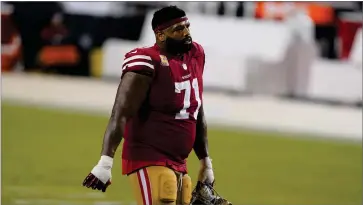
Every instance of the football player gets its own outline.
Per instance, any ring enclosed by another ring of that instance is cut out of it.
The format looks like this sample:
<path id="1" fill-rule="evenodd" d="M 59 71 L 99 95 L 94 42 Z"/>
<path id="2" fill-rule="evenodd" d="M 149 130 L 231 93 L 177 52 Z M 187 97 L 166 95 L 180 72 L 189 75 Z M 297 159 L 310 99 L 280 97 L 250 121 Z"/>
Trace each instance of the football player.
<path id="1" fill-rule="evenodd" d="M 189 28 L 190 23 L 184 11 L 174 6 L 168 6 L 155 12 L 151 23 L 155 36 L 156 42 L 152 47 L 137 48 L 127 53 L 123 61 L 121 81 L 118 88 L 112 112 L 104 137 L 101 157 L 98 163 L 84 181 L 83 185 L 89 188 L 105 191 L 111 183 L 111 170 L 116 149 L 123 138 L 122 161 L 122 174 L 127 175 L 130 180 L 136 200 L 138 205 L 167 204 L 190 204 L 192 196 L 192 188 L 191 179 L 187 172 L 186 159 L 193 149 L 200 161 L 200 169 L 197 181 L 210 184 L 214 183 L 214 175 L 208 151 L 207 126 L 203 109 L 203 74 L 205 62 L 205 54 L 202 46 L 192 40 Z"/>

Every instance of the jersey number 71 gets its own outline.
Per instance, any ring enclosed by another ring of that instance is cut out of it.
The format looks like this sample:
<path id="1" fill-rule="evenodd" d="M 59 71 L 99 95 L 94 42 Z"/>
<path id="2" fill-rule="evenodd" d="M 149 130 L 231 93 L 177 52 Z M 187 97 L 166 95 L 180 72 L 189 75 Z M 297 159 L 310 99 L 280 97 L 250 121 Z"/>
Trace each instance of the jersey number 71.
<path id="1" fill-rule="evenodd" d="M 193 117 L 196 121 L 201 104 L 201 101 L 199 92 L 198 79 L 194 78 L 191 83 L 190 80 L 188 80 L 180 82 L 175 82 L 175 92 L 180 94 L 182 90 L 185 90 L 183 104 L 183 108 L 176 114 L 175 119 L 189 119 L 189 114 L 190 114 L 187 110 L 190 106 L 191 93 L 192 89 L 194 92 L 195 98 L 198 104 L 196 109 L 194 113 L 193 112 Z"/>

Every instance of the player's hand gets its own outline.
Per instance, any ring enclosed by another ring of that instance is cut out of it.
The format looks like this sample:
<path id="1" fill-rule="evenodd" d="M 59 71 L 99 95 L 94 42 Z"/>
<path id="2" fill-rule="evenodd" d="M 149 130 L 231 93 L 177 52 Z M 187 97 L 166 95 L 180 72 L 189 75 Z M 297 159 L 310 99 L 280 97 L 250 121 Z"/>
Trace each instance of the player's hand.
<path id="1" fill-rule="evenodd" d="M 101 158 L 97 165 L 96 165 L 84 180 L 83 182 L 83 186 L 94 189 L 100 190 L 103 192 L 105 192 L 108 186 L 111 185 L 111 180 L 112 176 L 111 172 L 113 161 L 112 157 L 106 156 L 101 156 Z"/>
<path id="2" fill-rule="evenodd" d="M 211 159 L 209 157 L 203 158 L 205 159 L 200 160 L 200 168 L 198 177 L 198 181 L 205 183 L 208 183 L 213 184 L 214 182 L 214 174 L 212 166 Z"/>

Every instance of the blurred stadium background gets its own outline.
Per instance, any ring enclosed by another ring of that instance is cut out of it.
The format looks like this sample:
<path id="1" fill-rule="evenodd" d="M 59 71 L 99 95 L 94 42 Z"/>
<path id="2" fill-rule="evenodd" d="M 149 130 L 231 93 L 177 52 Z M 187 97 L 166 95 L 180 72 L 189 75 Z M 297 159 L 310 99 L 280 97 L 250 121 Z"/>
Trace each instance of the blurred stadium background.
<path id="1" fill-rule="evenodd" d="M 362 2 L 357 2 L 141 2 L 1 2 L 1 94 L 2 179 L 1 196 L 2 204 L 62 205 L 85 204 L 134 204 L 126 177 L 121 176 L 120 163 L 116 163 L 113 172 L 113 184 L 105 195 L 82 187 L 81 181 L 98 160 L 101 143 L 121 71 L 120 67 L 125 53 L 135 47 L 153 44 L 153 35 L 150 25 L 152 11 L 164 5 L 175 4 L 186 10 L 190 18 L 192 37 L 205 47 L 207 58 L 205 77 L 205 110 L 209 121 L 210 145 L 217 181 L 217 190 L 234 204 L 315 205 L 362 205 Z M 189 162 L 191 176 L 195 179 L 198 163 L 192 153 Z"/>

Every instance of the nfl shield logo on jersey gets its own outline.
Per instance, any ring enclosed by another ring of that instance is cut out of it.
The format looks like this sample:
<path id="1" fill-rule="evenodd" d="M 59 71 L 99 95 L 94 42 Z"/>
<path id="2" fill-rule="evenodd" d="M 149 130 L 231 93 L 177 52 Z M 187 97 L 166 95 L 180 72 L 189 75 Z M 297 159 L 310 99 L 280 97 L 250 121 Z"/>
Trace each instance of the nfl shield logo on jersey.
<path id="1" fill-rule="evenodd" d="M 182 66 L 184 70 L 187 70 L 187 66 L 184 62 L 182 65 Z"/>
<path id="2" fill-rule="evenodd" d="M 160 55 L 161 63 L 162 66 L 169 66 L 169 64 L 166 56 L 162 55 Z"/>

